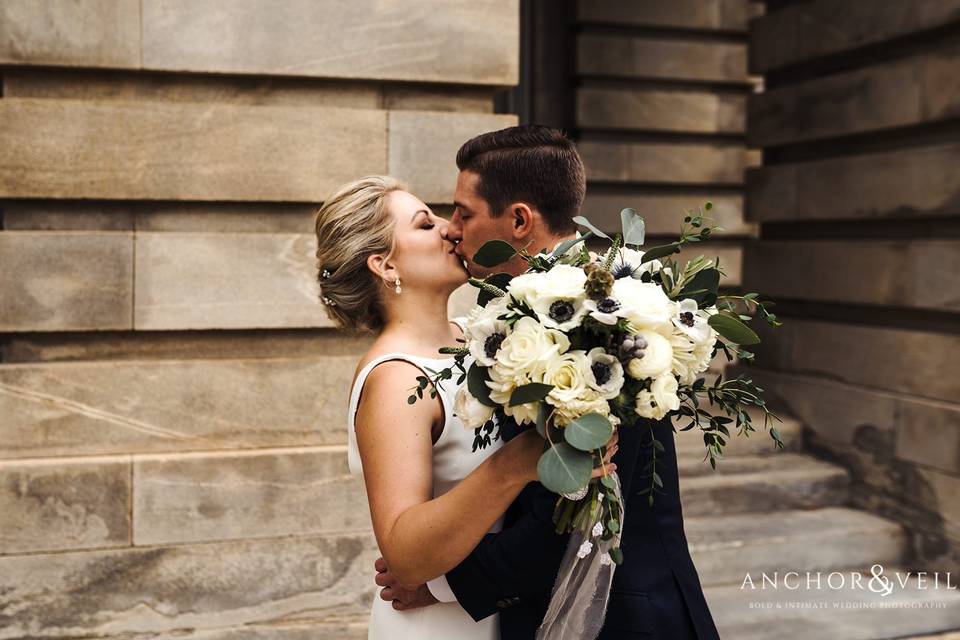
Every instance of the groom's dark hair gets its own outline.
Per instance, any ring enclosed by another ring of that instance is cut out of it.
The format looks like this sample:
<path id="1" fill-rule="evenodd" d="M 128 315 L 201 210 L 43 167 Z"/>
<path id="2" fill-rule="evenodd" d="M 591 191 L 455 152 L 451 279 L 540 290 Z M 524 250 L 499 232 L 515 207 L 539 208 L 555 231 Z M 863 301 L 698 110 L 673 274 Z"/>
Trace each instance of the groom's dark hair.
<path id="1" fill-rule="evenodd" d="M 458 152 L 456 162 L 460 170 L 476 173 L 479 177 L 478 193 L 488 202 L 493 218 L 502 215 L 508 205 L 514 202 L 525 202 L 541 214 L 552 232 L 559 235 L 571 234 L 577 229 L 572 217 L 579 215 L 585 192 L 585 173 L 583 163 L 573 142 L 562 131 L 542 125 L 521 125 L 478 135 L 462 145 Z"/>

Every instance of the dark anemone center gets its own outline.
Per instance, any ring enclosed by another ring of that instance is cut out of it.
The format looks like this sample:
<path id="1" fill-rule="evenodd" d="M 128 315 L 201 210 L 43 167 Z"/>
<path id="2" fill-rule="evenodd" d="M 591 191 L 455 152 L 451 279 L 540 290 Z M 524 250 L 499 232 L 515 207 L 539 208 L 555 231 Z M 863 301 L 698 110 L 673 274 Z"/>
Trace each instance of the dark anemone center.
<path id="1" fill-rule="evenodd" d="M 621 306 L 619 302 L 611 298 L 606 298 L 598 303 L 597 308 L 599 312 L 606 313 L 612 313 L 620 309 Z"/>
<path id="2" fill-rule="evenodd" d="M 571 319 L 574 315 L 574 306 L 569 300 L 557 300 L 550 305 L 549 312 L 550 318 L 559 323 L 565 322 Z"/>
<path id="3" fill-rule="evenodd" d="M 619 265 L 616 265 L 612 272 L 614 279 L 619 279 L 627 277 L 632 277 L 636 270 L 633 266 L 627 263 L 623 263 Z"/>
<path id="4" fill-rule="evenodd" d="M 494 357 L 502 344 L 506 336 L 502 333 L 494 333 L 487 337 L 484 343 L 484 351 L 487 357 L 492 358 Z"/>
<path id="5" fill-rule="evenodd" d="M 695 323 L 694 322 L 694 318 L 693 313 L 688 311 L 689 312 L 684 312 L 680 314 L 680 319 L 683 324 L 689 327 L 693 327 Z"/>
<path id="6" fill-rule="evenodd" d="M 598 386 L 601 386 L 607 383 L 611 378 L 612 374 L 610 366 L 601 362 L 595 362 L 591 365 L 591 369 Z"/>

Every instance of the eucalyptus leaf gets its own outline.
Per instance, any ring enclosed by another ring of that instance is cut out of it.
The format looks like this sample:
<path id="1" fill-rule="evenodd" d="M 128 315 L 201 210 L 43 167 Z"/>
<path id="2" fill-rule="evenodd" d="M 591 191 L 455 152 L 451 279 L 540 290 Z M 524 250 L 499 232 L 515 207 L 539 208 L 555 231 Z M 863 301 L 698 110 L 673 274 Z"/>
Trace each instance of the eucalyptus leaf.
<path id="1" fill-rule="evenodd" d="M 737 318 L 725 313 L 721 312 L 711 315 L 708 319 L 708 324 L 712 327 L 720 334 L 729 340 L 739 345 L 759 344 L 760 340 L 757 334 L 745 324 Z"/>
<path id="2" fill-rule="evenodd" d="M 536 429 L 538 433 L 542 438 L 547 439 L 547 418 L 549 410 L 547 403 L 541 403 L 536 420 Z"/>
<path id="3" fill-rule="evenodd" d="M 715 302 L 720 279 L 720 272 L 714 268 L 708 268 L 697 272 L 693 278 L 684 286 L 679 295 L 680 298 L 689 298 L 695 300 L 701 308 L 709 306 Z"/>
<path id="4" fill-rule="evenodd" d="M 600 448 L 611 438 L 613 431 L 612 423 L 605 417 L 596 413 L 591 413 L 580 417 L 566 426 L 563 430 L 565 441 L 575 448 L 585 452 Z"/>
<path id="5" fill-rule="evenodd" d="M 555 250 L 550 254 L 554 257 L 558 257 L 564 254 L 575 245 L 585 241 L 594 235 L 593 232 L 588 231 L 587 233 L 583 234 L 579 237 L 566 240 L 559 244 Z"/>
<path id="6" fill-rule="evenodd" d="M 484 281 L 502 290 L 506 290 L 507 287 L 512 278 L 511 274 L 505 273 L 497 273 L 485 278 Z M 478 305 L 485 307 L 487 303 L 495 298 L 494 294 L 485 289 L 481 289 L 478 295 L 477 302 Z"/>
<path id="7" fill-rule="evenodd" d="M 553 388 L 551 385 L 540 383 L 530 383 L 525 385 L 515 388 L 511 395 L 508 405 L 512 407 L 533 402 L 539 401 L 546 397 Z"/>
<path id="8" fill-rule="evenodd" d="M 633 208 L 626 208 L 621 211 L 622 233 L 624 244 L 639 246 L 644 243 L 645 235 L 645 221 L 637 213 Z"/>
<path id="9" fill-rule="evenodd" d="M 575 223 L 588 229 L 595 235 L 607 239 L 611 239 L 608 235 L 601 231 L 597 228 L 586 218 L 582 216 L 577 216 L 572 219 Z"/>
<path id="10" fill-rule="evenodd" d="M 540 482 L 549 490 L 555 493 L 571 493 L 588 485 L 592 474 L 593 464 L 592 456 L 576 449 L 565 443 L 556 443 L 547 448 L 540 458 L 537 467 Z"/>
<path id="11" fill-rule="evenodd" d="M 641 264 L 657 259 L 668 256 L 679 251 L 679 243 L 674 242 L 669 244 L 650 248 L 649 250 L 645 251 L 641 260 Z"/>
<path id="12" fill-rule="evenodd" d="M 473 363 L 467 373 L 467 384 L 469 393 L 482 404 L 489 407 L 497 407 L 497 404 L 490 399 L 490 390 L 485 383 L 489 379 L 487 369 L 475 363 Z"/>
<path id="13" fill-rule="evenodd" d="M 477 252 L 473 258 L 473 262 L 479 265 L 487 268 L 491 268 L 506 262 L 515 256 L 517 252 L 513 246 L 506 242 L 501 240 L 492 240 L 485 243 Z"/>

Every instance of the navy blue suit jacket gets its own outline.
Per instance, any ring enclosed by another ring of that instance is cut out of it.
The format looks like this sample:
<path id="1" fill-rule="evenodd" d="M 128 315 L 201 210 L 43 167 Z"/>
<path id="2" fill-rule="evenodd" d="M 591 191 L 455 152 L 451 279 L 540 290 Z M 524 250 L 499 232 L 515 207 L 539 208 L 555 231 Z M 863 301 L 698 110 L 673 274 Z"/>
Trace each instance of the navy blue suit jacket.
<path id="1" fill-rule="evenodd" d="M 615 456 L 626 508 L 621 544 L 625 562 L 615 571 L 606 619 L 598 640 L 626 640 L 637 638 L 680 640 L 719 640 L 718 635 L 688 549 L 680 504 L 674 432 L 669 417 L 620 429 L 619 450 Z M 552 518 L 557 496 L 535 482 L 528 485 L 505 514 L 503 531 L 485 536 L 469 557 L 445 575 L 459 603 L 476 621 L 500 611 L 501 640 L 532 640 L 548 605 L 556 573 L 566 547 L 567 536 L 556 535 Z M 650 470 L 644 468 L 654 453 L 650 435 L 650 425 L 666 451 L 657 452 L 656 470 L 663 483 L 663 491 L 656 491 L 653 507 L 648 506 L 647 494 L 637 493 L 650 485 Z M 506 441 L 516 434 L 516 425 L 503 425 L 502 435 Z"/>

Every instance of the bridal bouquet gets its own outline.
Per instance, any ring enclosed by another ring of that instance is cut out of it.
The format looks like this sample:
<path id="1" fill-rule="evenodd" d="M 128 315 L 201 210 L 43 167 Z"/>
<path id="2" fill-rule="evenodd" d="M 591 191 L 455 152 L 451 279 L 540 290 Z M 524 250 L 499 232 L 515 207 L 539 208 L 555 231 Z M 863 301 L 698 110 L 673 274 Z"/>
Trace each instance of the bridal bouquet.
<path id="1" fill-rule="evenodd" d="M 699 256 L 682 267 L 670 257 L 684 245 L 705 239 L 717 228 L 705 224 L 709 201 L 698 212 L 687 211 L 678 241 L 643 251 L 644 221 L 632 208 L 621 211 L 622 230 L 612 239 L 581 216 L 574 220 L 589 231 L 560 245 L 551 253 L 531 254 L 498 240 L 485 243 L 473 260 L 490 269 L 520 254 L 530 268 L 515 278 L 503 273 L 470 282 L 481 289 L 477 305 L 467 317 L 463 347 L 443 351 L 455 355 L 455 366 L 420 378 L 409 403 L 415 402 L 432 381 L 439 384 L 459 373 L 459 382 L 467 381 L 457 396 L 455 412 L 475 435 L 474 451 L 490 444 L 507 418 L 535 428 L 546 443 L 537 469 L 542 485 L 561 495 L 554 517 L 558 533 L 578 531 L 578 559 L 592 554 L 595 541 L 605 549 L 598 560 L 604 565 L 623 562 L 618 540 L 623 518 L 622 498 L 616 474 L 590 480 L 596 459 L 601 458 L 615 428 L 651 428 L 652 421 L 674 414 L 692 419 L 684 430 L 700 425 L 711 466 L 721 455 L 732 422 L 741 434 L 754 430 L 746 406 L 761 407 L 770 418 L 759 388 L 744 377 L 724 381 L 719 375 L 711 386 L 701 376 L 718 350 L 749 360 L 753 355 L 742 347 L 760 341 L 747 324 L 751 305 L 774 327 L 780 324 L 753 292 L 742 296 L 717 294 L 721 273 L 718 261 Z M 656 454 L 665 448 L 654 437 L 652 461 L 644 471 L 647 482 L 642 490 L 651 505 L 662 484 L 656 468 Z M 609 240 L 609 247 L 597 255 L 586 250 L 585 241 L 592 236 Z M 727 416 L 718 415 L 699 406 L 703 397 Z M 769 430 L 778 447 L 784 446 L 775 427 Z"/>

